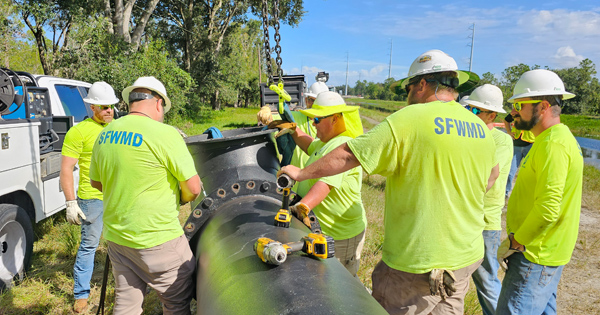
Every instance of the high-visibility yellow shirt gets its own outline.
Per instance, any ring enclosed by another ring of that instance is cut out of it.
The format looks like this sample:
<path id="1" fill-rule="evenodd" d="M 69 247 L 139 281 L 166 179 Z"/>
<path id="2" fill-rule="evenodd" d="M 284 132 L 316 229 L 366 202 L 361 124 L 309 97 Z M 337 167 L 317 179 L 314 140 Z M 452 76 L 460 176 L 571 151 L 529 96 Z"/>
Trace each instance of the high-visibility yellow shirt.
<path id="1" fill-rule="evenodd" d="M 299 129 L 313 138 L 316 138 L 316 128 L 312 125 L 312 121 L 306 116 L 298 111 L 291 111 L 292 115 Z M 300 147 L 296 146 L 290 164 L 296 166 L 300 168 L 304 168 L 309 157 Z"/>
<path id="2" fill-rule="evenodd" d="M 104 196 L 104 238 L 120 245 L 140 249 L 154 247 L 181 236 L 183 231 L 178 219 L 180 195 L 179 182 L 187 180 L 197 174 L 193 160 L 182 137 L 175 128 L 144 116 L 128 115 L 113 122 L 103 130 L 97 139 L 94 147 L 90 169 L 90 178 L 103 184 Z"/>
<path id="3" fill-rule="evenodd" d="M 569 262 L 577 239 L 581 206 L 582 189 L 583 159 L 581 149 L 567 126 L 563 124 L 557 124 L 544 131 L 537 137 L 529 153 L 522 161 L 516 183 L 508 203 L 507 216 L 507 233 L 514 233 L 515 239 L 526 247 L 525 257 L 530 261 L 541 265 L 554 266 L 564 265 Z"/>
<path id="4" fill-rule="evenodd" d="M 70 129 L 65 136 L 61 154 L 68 157 L 78 159 L 79 171 L 79 178 L 77 196 L 82 199 L 98 199 L 102 200 L 103 196 L 102 192 L 92 187 L 90 183 L 89 174 L 89 170 L 93 147 L 97 137 L 107 124 L 100 124 L 89 117 Z"/>
<path id="5" fill-rule="evenodd" d="M 483 258 L 484 248 L 482 233 L 485 225 L 483 207 L 483 201 L 492 168 L 496 165 L 494 140 L 490 131 L 480 118 L 474 115 L 456 102 L 434 102 L 410 105 L 389 116 L 369 132 L 348 142 L 350 148 L 366 172 L 387 177 L 385 192 L 385 213 L 384 220 L 385 232 L 382 260 L 389 266 L 395 269 L 416 274 L 425 273 L 437 268 L 456 270 L 472 264 Z"/>
<path id="6" fill-rule="evenodd" d="M 311 179 L 300 182 L 298 188 L 298 192 L 301 196 L 305 196 L 314 185 L 319 181 L 329 185 L 332 189 L 324 200 L 312 209 L 319 220 L 323 233 L 332 237 L 336 240 L 342 240 L 351 238 L 359 234 L 365 230 L 367 222 L 366 216 L 361 197 L 362 175 L 362 170 L 359 166 L 344 172 L 336 175 L 315 179 Z M 352 138 L 339 135 L 326 143 L 316 140 L 311 143 L 307 150 L 310 156 L 307 162 L 307 166 L 313 163 L 342 144 L 345 143 Z"/>
<path id="7" fill-rule="evenodd" d="M 490 190 L 486 193 L 484 198 L 485 230 L 501 230 L 501 217 L 502 209 L 505 204 L 505 192 L 507 179 L 510 171 L 513 154 L 513 146 L 512 137 L 506 133 L 495 128 L 491 130 L 491 131 L 496 147 L 496 159 L 499 164 L 499 176 Z"/>

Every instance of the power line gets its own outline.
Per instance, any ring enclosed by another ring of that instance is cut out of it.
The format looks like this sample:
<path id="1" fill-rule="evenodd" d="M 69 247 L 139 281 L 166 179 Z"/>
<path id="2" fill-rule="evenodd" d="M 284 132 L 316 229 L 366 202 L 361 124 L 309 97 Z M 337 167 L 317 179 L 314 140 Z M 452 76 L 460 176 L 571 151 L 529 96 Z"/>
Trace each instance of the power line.
<path id="1" fill-rule="evenodd" d="M 390 55 L 389 66 L 388 79 L 391 78 L 391 74 L 392 60 L 393 43 L 393 39 L 391 39 L 390 50 Z"/>
<path id="2" fill-rule="evenodd" d="M 469 36 L 471 39 L 471 45 L 470 43 L 471 50 L 469 62 L 469 72 L 473 71 L 472 70 L 473 53 L 474 47 L 474 40 L 475 24 L 473 23 L 471 27 L 468 28 L 471 30 L 472 30 L 472 34 Z"/>
<path id="3" fill-rule="evenodd" d="M 346 76 L 346 80 L 345 93 L 343 94 L 347 95 L 348 85 L 348 79 L 349 63 L 349 55 L 347 51 L 347 61 Z"/>

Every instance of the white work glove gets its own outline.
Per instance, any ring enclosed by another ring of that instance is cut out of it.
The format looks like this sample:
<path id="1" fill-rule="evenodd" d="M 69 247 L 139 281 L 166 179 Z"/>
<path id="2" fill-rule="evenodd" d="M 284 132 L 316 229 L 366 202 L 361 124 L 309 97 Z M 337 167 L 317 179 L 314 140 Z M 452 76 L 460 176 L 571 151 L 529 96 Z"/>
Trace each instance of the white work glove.
<path id="1" fill-rule="evenodd" d="M 258 123 L 263 125 L 267 125 L 273 121 L 271 110 L 269 106 L 264 106 L 263 105 L 257 114 L 257 117 Z"/>
<path id="2" fill-rule="evenodd" d="M 72 200 L 70 201 L 66 201 L 66 213 L 67 221 L 72 224 L 79 225 L 81 225 L 81 221 L 79 219 L 79 215 L 82 219 L 86 219 L 85 215 L 79 206 L 76 200 Z"/>
<path id="3" fill-rule="evenodd" d="M 517 252 L 524 252 L 525 250 L 522 251 L 518 249 L 514 248 L 511 247 L 511 237 L 513 237 L 513 233 L 511 233 L 501 244 L 498 249 L 497 255 L 497 259 L 500 265 L 505 272 L 508 268 L 508 257 Z"/>
<path id="4" fill-rule="evenodd" d="M 452 270 L 438 269 L 433 269 L 430 274 L 429 282 L 430 286 L 430 293 L 434 296 L 438 294 L 441 296 L 442 300 L 446 300 L 447 296 L 452 296 L 457 290 L 455 285 L 456 279 L 454 274 Z"/>

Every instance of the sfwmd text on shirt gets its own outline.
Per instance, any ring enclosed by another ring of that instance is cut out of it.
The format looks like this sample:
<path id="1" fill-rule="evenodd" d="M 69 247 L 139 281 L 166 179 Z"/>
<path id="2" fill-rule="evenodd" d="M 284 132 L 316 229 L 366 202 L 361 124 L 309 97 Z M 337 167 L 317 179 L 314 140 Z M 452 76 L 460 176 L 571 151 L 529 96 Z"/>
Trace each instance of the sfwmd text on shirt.
<path id="1" fill-rule="evenodd" d="M 98 138 L 98 144 L 110 143 L 111 144 L 120 144 L 133 146 L 138 148 L 142 144 L 143 140 L 143 136 L 138 133 L 129 132 L 125 131 L 105 131 L 100 134 Z"/>
<path id="2" fill-rule="evenodd" d="M 459 136 L 473 138 L 486 138 L 485 131 L 481 125 L 473 122 L 468 122 L 450 118 L 435 117 L 434 121 L 436 128 L 434 129 L 435 133 L 440 135 L 443 134 L 457 133 Z"/>

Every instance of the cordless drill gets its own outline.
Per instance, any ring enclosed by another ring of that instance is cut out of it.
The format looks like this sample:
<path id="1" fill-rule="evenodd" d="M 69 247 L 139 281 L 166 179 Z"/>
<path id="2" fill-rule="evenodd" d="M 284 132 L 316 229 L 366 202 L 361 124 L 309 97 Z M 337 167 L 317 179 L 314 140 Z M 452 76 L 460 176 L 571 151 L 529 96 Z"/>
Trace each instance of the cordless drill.
<path id="1" fill-rule="evenodd" d="M 289 228 L 291 220 L 291 215 L 289 209 L 289 202 L 291 189 L 294 185 L 295 181 L 286 174 L 281 174 L 277 179 L 277 184 L 278 188 L 282 189 L 283 193 L 282 206 L 280 210 L 277 213 L 274 219 L 274 225 L 280 227 L 284 227 Z"/>
<path id="2" fill-rule="evenodd" d="M 258 256 L 263 262 L 274 265 L 280 265 L 287 259 L 287 255 L 300 251 L 304 252 L 310 256 L 325 259 L 333 257 L 335 253 L 334 246 L 334 241 L 332 237 L 320 234 L 311 233 L 304 237 L 300 240 L 302 241 L 283 244 L 280 242 L 267 238 L 259 238 L 254 245 L 254 250 Z"/>

